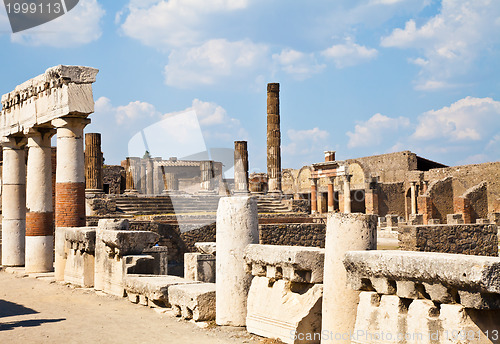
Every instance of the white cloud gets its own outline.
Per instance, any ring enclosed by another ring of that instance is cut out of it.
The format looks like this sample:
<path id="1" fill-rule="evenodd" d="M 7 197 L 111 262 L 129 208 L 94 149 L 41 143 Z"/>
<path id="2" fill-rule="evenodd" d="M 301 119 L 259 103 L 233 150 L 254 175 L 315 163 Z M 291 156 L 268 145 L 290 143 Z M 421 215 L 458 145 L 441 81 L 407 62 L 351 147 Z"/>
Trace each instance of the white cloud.
<path id="1" fill-rule="evenodd" d="M 356 44 L 351 38 L 347 38 L 344 44 L 338 44 L 331 47 L 323 51 L 321 54 L 325 57 L 333 60 L 337 68 L 342 68 L 366 62 L 376 57 L 378 53 L 377 49 L 369 48 Z"/>
<path id="2" fill-rule="evenodd" d="M 498 42 L 500 38 L 497 33 L 500 29 L 500 5 L 499 1 L 483 0 L 443 0 L 440 13 L 421 25 L 417 25 L 415 20 L 409 20 L 403 29 L 399 28 L 394 29 L 391 34 L 381 39 L 381 45 L 385 47 L 414 48 L 423 55 L 412 61 L 420 66 L 421 70 L 416 88 L 422 90 L 432 90 L 451 86 L 449 82 L 467 73 L 473 63 L 486 49 L 490 49 L 494 42 Z"/>
<path id="3" fill-rule="evenodd" d="M 149 0 L 145 3 L 139 0 L 131 0 L 128 6 L 129 13 L 121 27 L 124 33 L 128 36 L 136 39 L 147 45 L 163 48 L 168 47 L 177 47 L 201 44 L 203 40 L 207 38 L 204 28 L 207 20 L 216 13 L 223 12 L 228 12 L 243 9 L 248 5 L 248 0 L 185 0 L 155 1 Z"/>
<path id="4" fill-rule="evenodd" d="M 76 7 L 64 15 L 54 20 L 40 26 L 11 35 L 12 42 L 33 46 L 49 46 L 58 47 L 77 46 L 87 44 L 100 38 L 102 33 L 101 24 L 101 20 L 105 13 L 104 9 L 97 0 L 81 0 Z"/>
<path id="5" fill-rule="evenodd" d="M 122 126 L 124 125 L 131 126 L 134 121 L 138 121 L 145 122 L 155 118 L 159 119 L 161 114 L 157 111 L 153 105 L 145 102 L 135 101 L 129 103 L 129 104 L 116 107 L 112 106 L 110 99 L 101 96 L 95 103 L 95 111 L 97 114 L 102 113 L 111 114 L 115 120 L 115 124 Z"/>
<path id="6" fill-rule="evenodd" d="M 224 39 L 214 39 L 194 48 L 178 50 L 173 51 L 169 57 L 169 64 L 165 67 L 166 85 L 184 88 L 197 85 L 212 85 L 224 80 L 235 80 L 252 75 L 255 75 L 260 67 L 267 61 L 267 46 L 261 44 L 257 44 L 247 40 L 231 42 Z"/>
<path id="7" fill-rule="evenodd" d="M 405 117 L 391 118 L 378 113 L 371 117 L 368 121 L 357 123 L 355 127 L 354 133 L 350 131 L 346 133 L 349 138 L 348 146 L 349 148 L 362 147 L 374 147 L 381 144 L 385 138 L 391 137 L 391 133 L 394 141 L 397 139 L 396 134 L 398 134 L 400 129 L 409 127 L 410 123 L 409 119 Z"/>
<path id="8" fill-rule="evenodd" d="M 318 146 L 319 148 L 320 152 L 329 136 L 328 132 L 315 127 L 316 128 L 304 130 L 297 130 L 291 129 L 287 131 L 287 136 L 290 143 L 284 146 L 283 147 L 283 153 L 291 155 L 306 155 L 318 151 Z"/>
<path id="9" fill-rule="evenodd" d="M 278 54 L 273 54 L 272 57 L 273 61 L 277 63 L 284 72 L 293 76 L 299 80 L 303 80 L 311 77 L 315 74 L 319 73 L 325 68 L 325 64 L 318 64 L 314 55 L 315 54 L 308 54 L 292 49 L 284 49 Z"/>
<path id="10" fill-rule="evenodd" d="M 5 7 L 0 5 L 0 35 L 7 32 L 11 31 L 11 29 L 7 15 Z"/>
<path id="11" fill-rule="evenodd" d="M 489 135 L 495 134 L 500 129 L 500 102 L 494 100 L 490 98 L 481 98 L 467 97 L 454 103 L 448 107 L 444 107 L 438 110 L 432 110 L 425 113 L 419 117 L 419 122 L 415 132 L 413 138 L 422 140 L 439 139 L 445 139 L 451 141 L 477 141 L 489 139 Z"/>

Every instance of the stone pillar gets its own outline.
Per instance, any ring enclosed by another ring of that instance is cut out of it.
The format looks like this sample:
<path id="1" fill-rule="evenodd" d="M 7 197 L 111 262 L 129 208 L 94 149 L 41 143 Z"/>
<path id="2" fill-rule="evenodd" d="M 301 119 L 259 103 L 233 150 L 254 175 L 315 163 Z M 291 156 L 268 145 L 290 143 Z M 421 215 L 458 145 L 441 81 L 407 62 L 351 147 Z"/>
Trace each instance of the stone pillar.
<path id="1" fill-rule="evenodd" d="M 416 191 L 416 182 L 410 182 L 411 194 L 411 215 L 416 215 L 417 213 L 417 205 L 416 203 L 417 201 L 416 196 L 417 198 Z"/>
<path id="2" fill-rule="evenodd" d="M 378 193 L 376 189 L 368 189 L 365 193 L 365 204 L 366 214 L 374 215 L 379 213 L 379 206 Z"/>
<path id="3" fill-rule="evenodd" d="M 353 332 L 355 326 L 357 305 L 359 301 L 359 291 L 354 291 L 346 285 L 347 277 L 343 262 L 344 256 L 347 251 L 364 250 L 375 250 L 377 242 L 376 234 L 377 224 L 377 215 L 351 214 L 333 213 L 328 215 L 325 244 L 324 284 L 322 313 L 322 330 L 329 333 L 338 334 L 334 343 L 350 343 L 350 336 L 341 336 Z M 321 341 L 326 344 L 332 341 Z"/>
<path id="4" fill-rule="evenodd" d="M 433 219 L 434 213 L 433 209 L 434 209 L 432 198 L 429 196 L 419 196 L 417 200 L 418 202 L 418 207 L 419 211 L 423 216 L 423 224 L 428 224 L 429 219 Z"/>
<path id="5" fill-rule="evenodd" d="M 147 175 L 146 164 L 144 160 L 145 159 L 140 159 L 139 162 L 140 169 L 139 172 L 139 192 L 142 194 L 146 194 L 147 191 L 146 182 Z"/>
<path id="6" fill-rule="evenodd" d="M 426 193 L 428 189 L 428 181 L 423 181 L 422 195 L 426 194 Z"/>
<path id="7" fill-rule="evenodd" d="M 55 280 L 64 280 L 64 273 L 67 254 L 65 246 L 65 234 L 64 227 L 83 227 L 86 225 L 85 212 L 85 178 L 83 129 L 91 120 L 79 117 L 63 117 L 52 121 L 52 125 L 57 128 L 56 184 L 55 207 Z"/>
<path id="8" fill-rule="evenodd" d="M 102 171 L 103 159 L 101 149 L 101 133 L 86 133 L 85 136 L 85 170 L 86 192 L 89 193 L 103 193 L 103 188 Z"/>
<path id="9" fill-rule="evenodd" d="M 328 212 L 334 212 L 334 183 L 335 177 L 331 177 L 329 178 L 328 189 Z"/>
<path id="10" fill-rule="evenodd" d="M 164 189 L 163 175 L 161 167 L 159 164 L 162 160 L 160 157 L 154 159 L 153 171 L 154 189 L 154 194 L 156 195 L 161 195 Z"/>
<path id="11" fill-rule="evenodd" d="M 344 213 L 351 213 L 351 196 L 350 183 L 351 175 L 344 175 L 344 184 L 343 195 L 344 209 Z"/>
<path id="12" fill-rule="evenodd" d="M 207 160 L 209 161 L 202 161 L 200 162 L 201 182 L 201 190 L 204 191 L 211 191 L 213 188 L 213 161 Z"/>
<path id="13" fill-rule="evenodd" d="M 335 158 L 336 152 L 334 151 L 324 151 L 325 162 L 330 162 L 335 161 L 336 157 Z"/>
<path id="14" fill-rule="evenodd" d="M 247 298 L 252 276 L 245 271 L 244 251 L 247 244 L 255 244 L 259 242 L 257 203 L 256 198 L 246 196 L 224 197 L 220 199 L 217 212 L 216 233 L 216 243 L 217 247 L 216 262 L 216 325 L 245 326 L 247 310 Z"/>
<path id="15" fill-rule="evenodd" d="M 2 143 L 3 149 L 2 196 L 2 266 L 23 266 L 25 263 L 25 241 L 26 219 L 26 176 L 25 151 L 23 146 L 25 142 L 17 138 L 13 138 L 6 142 Z"/>
<path id="16" fill-rule="evenodd" d="M 136 167 L 134 166 L 134 162 L 131 157 L 127 157 L 126 160 L 126 188 L 125 193 L 128 194 L 136 194 L 139 192 L 136 190 L 135 183 L 135 171 Z"/>
<path id="17" fill-rule="evenodd" d="M 311 214 L 315 214 L 318 212 L 317 205 L 317 179 L 315 178 L 310 178 L 311 182 Z"/>
<path id="18" fill-rule="evenodd" d="M 248 160 L 247 141 L 234 141 L 235 148 L 234 155 L 234 177 L 235 193 L 248 193 Z"/>
<path id="19" fill-rule="evenodd" d="M 51 138 L 55 133 L 55 130 L 47 128 L 42 128 L 38 129 L 30 129 L 28 136 L 28 149 L 26 200 L 27 213 L 26 216 L 26 240 L 25 269 L 26 273 L 40 273 L 53 271 L 54 233 L 54 212 L 52 194 L 52 161 Z"/>
<path id="20" fill-rule="evenodd" d="M 152 158 L 148 158 L 145 162 L 146 166 L 146 194 L 149 195 L 153 195 L 154 193 L 154 179 L 153 181 L 154 175 L 154 162 Z"/>
<path id="21" fill-rule="evenodd" d="M 279 100 L 279 83 L 270 83 L 267 87 L 267 155 L 268 189 L 268 193 L 281 193 L 281 144 L 280 123 Z"/>
<path id="22" fill-rule="evenodd" d="M 176 176 L 175 173 L 169 172 L 167 173 L 165 173 L 166 190 L 169 192 L 178 190 L 178 181 Z"/>

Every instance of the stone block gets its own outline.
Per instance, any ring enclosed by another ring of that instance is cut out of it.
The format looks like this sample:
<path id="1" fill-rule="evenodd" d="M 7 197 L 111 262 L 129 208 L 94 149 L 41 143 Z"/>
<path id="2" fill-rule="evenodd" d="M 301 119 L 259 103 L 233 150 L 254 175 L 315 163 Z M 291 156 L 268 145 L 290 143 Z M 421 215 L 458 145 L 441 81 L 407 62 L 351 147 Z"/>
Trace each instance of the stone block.
<path id="1" fill-rule="evenodd" d="M 464 224 L 464 218 L 463 214 L 447 214 L 447 224 Z"/>
<path id="2" fill-rule="evenodd" d="M 418 293 L 415 282 L 409 281 L 396 281 L 396 291 L 397 295 L 401 298 L 405 298 L 414 299 L 418 298 Z"/>
<path id="3" fill-rule="evenodd" d="M 198 283 L 196 284 L 186 284 L 173 286 L 169 288 L 169 302 L 177 316 L 181 316 L 185 319 L 192 319 L 195 321 L 207 321 L 215 319 L 216 303 L 216 288 L 215 283 Z"/>
<path id="4" fill-rule="evenodd" d="M 187 280 L 187 279 L 175 276 L 135 275 L 126 275 L 124 279 L 124 287 L 128 297 L 132 303 L 138 303 L 140 294 L 147 301 L 147 305 L 151 306 L 170 307 L 169 298 L 169 288 L 173 286 L 187 284 L 192 284 L 197 282 Z"/>
<path id="5" fill-rule="evenodd" d="M 408 223 L 408 225 L 423 225 L 424 223 L 424 215 L 422 214 L 413 214 L 412 216 L 411 214 Z"/>
<path id="6" fill-rule="evenodd" d="M 168 275 L 168 247 L 164 246 L 155 246 L 150 248 L 146 248 L 142 253 L 152 256 L 154 260 L 153 274 L 158 275 Z"/>
<path id="7" fill-rule="evenodd" d="M 448 288 L 443 285 L 439 283 L 432 284 L 428 283 L 423 283 L 424 289 L 425 287 L 425 292 L 429 295 L 431 300 L 434 301 L 441 303 L 451 303 L 454 301 L 452 296 Z"/>
<path id="8" fill-rule="evenodd" d="M 387 227 L 398 227 L 399 218 L 398 215 L 387 215 L 385 216 L 386 220 Z"/>
<path id="9" fill-rule="evenodd" d="M 490 220 L 486 218 L 478 218 L 477 220 L 476 218 L 476 223 L 479 224 L 490 224 Z"/>
<path id="10" fill-rule="evenodd" d="M 500 226 L 500 213 L 489 213 L 488 216 L 489 221 L 490 219 L 490 223 L 495 224 L 498 226 Z"/>
<path id="11" fill-rule="evenodd" d="M 66 228 L 65 233 L 66 246 L 68 250 L 64 273 L 64 282 L 87 288 L 94 286 L 95 252 L 96 228 L 89 227 L 85 228 Z"/>
<path id="12" fill-rule="evenodd" d="M 500 310 L 500 295 L 491 293 L 480 293 L 463 290 L 459 291 L 460 304 L 467 308 L 483 310 Z"/>
<path id="13" fill-rule="evenodd" d="M 200 253 L 216 255 L 216 243 L 214 242 L 197 242 L 199 243 L 195 243 L 195 247 Z"/>
<path id="14" fill-rule="evenodd" d="M 247 264 L 252 266 L 256 264 L 262 266 L 271 266 L 276 268 L 272 270 L 275 275 L 273 278 L 277 277 L 276 273 L 280 272 L 284 279 L 294 282 L 305 283 L 323 283 L 324 249 L 308 247 L 288 246 L 264 245 L 253 244 L 246 247 L 245 252 L 245 260 Z M 266 268 L 266 271 L 272 271 L 268 268 Z"/>
<path id="15" fill-rule="evenodd" d="M 374 289 L 380 294 L 391 295 L 396 293 L 396 285 L 395 281 L 389 280 L 385 278 L 371 278 L 371 283 Z"/>
<path id="16" fill-rule="evenodd" d="M 441 224 L 441 223 L 440 219 L 429 219 L 428 222 L 429 225 L 437 225 Z"/>
<path id="17" fill-rule="evenodd" d="M 216 260 L 215 256 L 211 254 L 193 253 L 184 253 L 184 277 L 189 280 L 204 282 L 209 283 L 215 283 L 215 268 Z"/>
<path id="18" fill-rule="evenodd" d="M 254 277 L 249 292 L 246 324 L 248 332 L 269 338 L 277 338 L 286 343 L 319 343 L 319 335 L 321 331 L 322 284 L 299 284 L 281 279 L 274 282 L 266 277 Z M 316 333 L 316 340 L 312 337 Z"/>

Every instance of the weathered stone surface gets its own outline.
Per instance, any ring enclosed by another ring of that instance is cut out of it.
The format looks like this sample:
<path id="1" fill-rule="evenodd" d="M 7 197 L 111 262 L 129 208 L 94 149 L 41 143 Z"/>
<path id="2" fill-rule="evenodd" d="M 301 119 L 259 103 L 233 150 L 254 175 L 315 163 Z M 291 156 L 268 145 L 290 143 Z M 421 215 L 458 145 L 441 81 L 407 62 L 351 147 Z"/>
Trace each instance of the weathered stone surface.
<path id="1" fill-rule="evenodd" d="M 247 330 L 252 333 L 269 338 L 278 338 L 286 343 L 319 343 L 319 334 L 321 330 L 321 313 L 323 284 L 297 284 L 284 280 L 272 282 L 267 277 L 254 277 L 248 296 L 248 309 L 246 322 Z M 311 340 L 307 336 L 316 334 L 316 340 Z"/>
<path id="2" fill-rule="evenodd" d="M 129 220 L 125 219 L 100 219 L 98 222 L 98 228 L 101 230 L 128 230 L 130 226 Z"/>
<path id="3" fill-rule="evenodd" d="M 215 283 L 215 273 L 216 257 L 210 254 L 194 253 L 185 253 L 184 258 L 184 277 L 189 280 L 204 282 L 209 283 Z"/>
<path id="4" fill-rule="evenodd" d="M 463 214 L 447 214 L 447 224 L 464 224 L 464 218 Z"/>
<path id="5" fill-rule="evenodd" d="M 181 316 L 185 319 L 192 319 L 195 321 L 207 321 L 215 319 L 216 303 L 216 287 L 214 283 L 199 283 L 195 284 L 186 284 L 173 286 L 169 288 L 169 302 L 176 313 L 177 316 Z"/>
<path id="6" fill-rule="evenodd" d="M 153 274 L 158 275 L 168 275 L 168 246 L 153 246 L 155 247 L 146 248 L 142 253 L 153 256 L 154 260 Z"/>
<path id="7" fill-rule="evenodd" d="M 392 251 L 350 251 L 345 254 L 344 265 L 348 274 L 348 282 L 354 287 L 358 286 L 361 279 L 384 278 L 395 281 L 411 281 L 420 283 L 439 284 L 460 290 L 485 293 L 500 293 L 500 258 L 428 252 Z"/>
<path id="8" fill-rule="evenodd" d="M 147 248 L 149 248 L 156 243 L 159 238 L 158 234 L 152 232 L 142 231 L 131 231 L 107 230 L 101 232 L 99 237 L 110 250 L 109 254 L 114 254 L 122 256 L 129 255 L 140 254 Z"/>
<path id="9" fill-rule="evenodd" d="M 95 227 L 87 227 L 83 228 L 66 228 L 65 231 L 66 246 L 68 250 L 64 273 L 64 281 L 81 287 L 93 287 L 94 283 L 95 259 L 95 251 L 96 229 Z"/>
<path id="10" fill-rule="evenodd" d="M 143 296 L 147 302 L 147 305 L 153 306 L 154 305 L 166 307 L 170 307 L 169 298 L 169 288 L 176 285 L 198 283 L 196 282 L 187 280 L 183 278 L 175 276 L 136 275 L 126 275 L 124 279 L 124 288 L 131 302 L 136 303 L 139 301 L 139 295 Z"/>
<path id="11" fill-rule="evenodd" d="M 201 253 L 215 255 L 216 253 L 216 243 L 214 242 L 199 242 L 195 243 L 195 248 Z"/>
<path id="12" fill-rule="evenodd" d="M 324 249 L 308 247 L 286 246 L 260 245 L 255 244 L 249 245 L 245 248 L 245 261 L 249 266 L 249 270 L 253 270 L 251 266 L 254 264 L 261 266 L 273 267 L 281 272 L 282 278 L 293 282 L 306 283 L 323 283 Z M 274 278 L 278 276 L 268 276 Z"/>
<path id="13" fill-rule="evenodd" d="M 459 224 L 453 225 L 448 224 L 444 225 L 434 225 L 408 226 L 400 227 L 399 234 L 399 249 L 407 251 L 420 251 L 464 254 L 488 256 L 498 256 L 498 241 L 496 225 L 488 224 Z"/>

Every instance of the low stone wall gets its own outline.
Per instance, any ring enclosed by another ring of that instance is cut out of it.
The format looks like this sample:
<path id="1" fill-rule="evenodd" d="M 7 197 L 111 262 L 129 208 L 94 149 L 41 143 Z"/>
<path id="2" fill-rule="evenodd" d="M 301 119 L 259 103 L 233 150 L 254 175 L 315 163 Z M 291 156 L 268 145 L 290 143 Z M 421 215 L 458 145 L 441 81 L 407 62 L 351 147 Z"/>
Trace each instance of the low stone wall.
<path id="1" fill-rule="evenodd" d="M 326 225 L 322 223 L 306 223 L 294 224 L 290 223 L 288 224 L 271 224 L 259 225 L 259 242 L 262 244 L 274 245 L 297 246 L 317 247 L 324 248 L 325 244 L 325 239 Z"/>
<path id="2" fill-rule="evenodd" d="M 457 225 L 432 225 L 404 226 L 399 229 L 399 246 L 401 250 L 408 251 L 422 251 L 431 252 L 454 253 L 473 255 L 498 256 L 498 230 L 496 225 L 490 224 L 459 224 Z"/>

